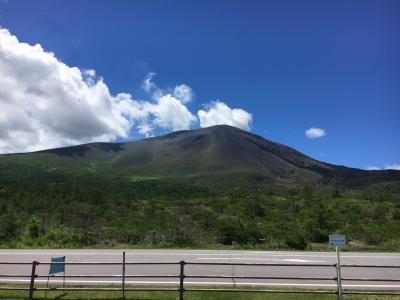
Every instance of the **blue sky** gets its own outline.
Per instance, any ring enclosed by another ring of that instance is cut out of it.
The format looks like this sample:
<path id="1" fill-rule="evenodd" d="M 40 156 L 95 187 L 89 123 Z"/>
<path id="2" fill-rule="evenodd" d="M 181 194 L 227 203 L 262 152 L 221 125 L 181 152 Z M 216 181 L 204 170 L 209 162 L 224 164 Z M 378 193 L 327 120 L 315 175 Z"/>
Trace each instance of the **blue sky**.
<path id="1" fill-rule="evenodd" d="M 239 109 L 251 114 L 250 130 L 269 139 L 283 143 L 319 160 L 360 168 L 372 166 L 383 167 L 400 163 L 400 1 L 373 1 L 150 1 L 0 1 L 0 26 L 6 29 L 21 42 L 33 45 L 39 43 L 45 52 L 53 52 L 55 57 L 69 67 L 77 66 L 80 70 L 95 69 L 97 81 L 101 77 L 112 95 L 123 93 L 131 94 L 133 98 L 154 101 L 156 91 L 166 94 L 173 93 L 174 87 L 183 84 L 192 89 L 191 100 L 183 103 L 197 120 L 187 120 L 191 129 L 199 127 L 198 110 L 208 112 L 218 99 L 230 109 Z M 306 137 L 305 130 L 316 127 L 325 130 L 326 136 L 312 139 Z M 143 89 L 143 81 L 152 71 L 158 74 L 152 78 L 155 90 L 150 93 Z M 177 127 L 162 126 L 159 120 L 151 134 L 159 134 Z M 132 127 L 127 135 L 116 140 L 138 139 L 137 128 Z M 159 112 L 159 108 L 152 108 L 151 113 Z"/>

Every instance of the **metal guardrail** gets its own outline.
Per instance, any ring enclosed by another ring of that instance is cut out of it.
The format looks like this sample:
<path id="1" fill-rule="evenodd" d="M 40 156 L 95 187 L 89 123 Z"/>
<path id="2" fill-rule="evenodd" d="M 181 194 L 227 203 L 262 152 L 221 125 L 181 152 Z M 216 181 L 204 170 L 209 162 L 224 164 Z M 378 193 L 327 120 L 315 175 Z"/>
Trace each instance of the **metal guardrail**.
<path id="1" fill-rule="evenodd" d="M 364 278 L 343 278 L 341 275 L 341 268 L 379 268 L 400 269 L 400 266 L 390 265 L 368 265 L 340 264 L 339 256 L 337 263 L 327 264 L 286 264 L 264 263 L 260 264 L 246 263 L 200 262 L 126 262 L 125 255 L 123 251 L 123 258 L 122 262 L 42 262 L 35 261 L 31 262 L 0 262 L 0 265 L 32 265 L 31 274 L 27 275 L 0 274 L 0 278 L 30 278 L 30 282 L 29 287 L 14 287 L 0 286 L 0 291 L 29 291 L 29 299 L 32 300 L 35 291 L 90 291 L 121 292 L 123 300 L 125 297 L 125 292 L 144 291 L 158 291 L 179 292 L 179 300 L 183 300 L 185 292 L 230 292 L 253 293 L 296 294 L 318 294 L 337 295 L 339 300 L 343 300 L 343 295 L 349 294 L 360 295 L 400 295 L 400 291 L 370 291 L 342 290 L 342 281 L 400 282 L 400 279 Z M 94 266 L 105 265 L 121 265 L 122 269 L 122 275 L 116 275 L 52 275 L 51 278 L 121 278 L 121 287 L 117 288 L 105 287 L 35 287 L 35 278 L 48 278 L 48 275 L 40 275 L 36 274 L 36 267 L 40 265 L 50 265 L 52 264 L 75 265 L 90 265 Z M 279 280 L 298 280 L 305 281 L 309 280 L 336 281 L 336 289 L 324 290 L 284 290 L 262 289 L 222 288 L 185 288 L 185 278 L 236 279 Z M 186 265 L 239 266 L 264 267 L 309 267 L 332 268 L 336 271 L 336 276 L 332 277 L 298 277 L 274 276 L 206 275 L 192 275 L 184 273 Z M 144 275 L 130 275 L 126 274 L 126 265 L 179 265 L 179 275 L 164 274 Z M 175 288 L 147 287 L 126 287 L 125 282 L 125 278 L 179 278 L 179 287 Z"/>

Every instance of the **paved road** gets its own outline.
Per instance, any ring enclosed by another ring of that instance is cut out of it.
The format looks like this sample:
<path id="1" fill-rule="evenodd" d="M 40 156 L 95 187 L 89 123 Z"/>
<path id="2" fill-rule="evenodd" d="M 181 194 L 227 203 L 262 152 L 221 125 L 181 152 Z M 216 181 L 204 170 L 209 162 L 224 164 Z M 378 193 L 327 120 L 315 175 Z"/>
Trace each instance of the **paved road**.
<path id="1" fill-rule="evenodd" d="M 337 255 L 333 252 L 292 252 L 258 251 L 172 250 L 126 250 L 126 256 L 127 262 L 178 262 L 182 260 L 189 262 L 200 262 L 249 263 L 260 264 L 265 263 L 288 264 L 319 264 L 334 263 Z M 257 266 L 227 266 L 205 265 L 186 265 L 185 274 L 196 275 L 273 276 L 286 277 L 335 277 L 335 269 L 331 267 L 322 267 Z M 42 262 L 49 262 L 51 257 L 66 256 L 66 262 L 115 262 L 122 261 L 122 250 L 94 250 L 0 250 L 0 262 L 31 262 L 35 260 Z M 204 285 L 212 285 L 241 286 L 245 285 L 317 288 L 333 288 L 337 285 L 334 281 L 318 280 L 295 280 L 281 279 L 277 280 L 243 279 L 216 279 L 186 278 L 185 283 Z M 341 256 L 342 264 L 376 265 L 400 265 L 400 253 L 344 253 Z M 400 279 L 400 269 L 352 268 L 343 268 L 342 273 L 343 278 L 367 278 Z M 121 265 L 84 266 L 80 265 L 66 265 L 66 275 L 121 275 Z M 125 274 L 132 275 L 179 275 L 179 265 L 127 265 Z M 343 288 L 348 289 L 377 289 L 400 290 L 400 282 L 380 281 L 373 282 L 353 281 L 343 281 Z M 120 278 L 67 278 L 65 283 L 74 284 L 107 284 L 120 283 Z M 179 278 L 127 278 L 126 284 L 174 284 L 178 283 Z M 9 274 L 31 274 L 31 265 L 0 265 L 0 275 Z M 0 282 L 17 282 L 24 283 L 28 282 L 30 278 L 6 278 L 0 276 Z M 39 265 L 37 271 L 39 275 L 47 275 L 49 267 L 48 265 Z M 62 282 L 62 279 L 50 279 L 52 283 Z M 46 278 L 40 278 L 35 282 L 46 282 Z"/>

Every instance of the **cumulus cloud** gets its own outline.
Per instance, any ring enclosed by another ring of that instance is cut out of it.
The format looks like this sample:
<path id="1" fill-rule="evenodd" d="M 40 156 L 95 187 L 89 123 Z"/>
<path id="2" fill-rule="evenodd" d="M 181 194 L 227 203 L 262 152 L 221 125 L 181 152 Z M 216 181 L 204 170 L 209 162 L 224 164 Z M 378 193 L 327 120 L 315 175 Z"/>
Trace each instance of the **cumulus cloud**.
<path id="1" fill-rule="evenodd" d="M 169 95 L 173 96 L 176 99 L 185 104 L 185 103 L 189 102 L 193 99 L 194 95 L 192 88 L 184 84 L 177 85 L 173 88 L 161 88 L 155 83 L 154 78 L 157 74 L 152 72 L 147 75 L 143 81 L 142 85 L 142 89 L 151 95 L 154 100 L 158 100 L 164 96 Z"/>
<path id="2" fill-rule="evenodd" d="M 168 94 L 161 97 L 156 104 L 147 104 L 146 109 L 155 116 L 154 123 L 160 127 L 169 129 L 174 130 L 182 130 L 190 128 L 191 124 L 196 121 L 195 116 L 191 114 L 187 108 L 178 100 L 169 94 Z"/>
<path id="3" fill-rule="evenodd" d="M 234 126 L 240 128 L 244 130 L 249 131 L 252 120 L 252 115 L 244 110 L 242 109 L 232 109 L 224 103 L 220 101 L 215 101 L 210 104 L 205 110 L 199 110 L 198 115 L 200 122 L 200 127 L 207 127 L 215 125 L 220 125 L 222 124 Z"/>
<path id="4" fill-rule="evenodd" d="M 138 129 L 140 134 L 146 137 L 151 137 L 153 136 L 152 133 L 154 129 L 151 125 L 152 124 L 145 123 L 141 123 L 143 124 L 138 125 Z"/>
<path id="5" fill-rule="evenodd" d="M 133 99 L 131 95 L 127 93 L 111 94 L 107 86 L 101 78 L 97 78 L 94 70 L 81 70 L 76 67 L 68 66 L 55 57 L 54 53 L 46 52 L 38 43 L 34 46 L 21 42 L 6 29 L 0 27 L 0 153 L 23 152 L 95 141 L 108 141 L 128 137 L 133 129 L 137 129 L 139 134 L 148 135 L 156 128 L 167 130 L 188 129 L 196 119 L 178 99 L 172 96 L 161 96 L 155 101 L 140 101 Z M 151 82 L 156 73 L 150 73 L 143 88 L 149 90 L 158 88 Z"/>
<path id="6" fill-rule="evenodd" d="M 367 170 L 380 170 L 382 169 L 376 166 L 369 166 L 368 165 Z"/>
<path id="7" fill-rule="evenodd" d="M 156 85 L 153 81 L 153 79 L 157 74 L 153 72 L 152 72 L 147 75 L 142 84 L 142 88 L 147 92 L 149 92 L 153 89 L 158 87 Z"/>
<path id="8" fill-rule="evenodd" d="M 194 95 L 194 94 L 191 88 L 188 86 L 184 84 L 183 84 L 176 86 L 173 91 L 173 94 L 175 98 L 179 99 L 182 103 L 186 103 L 191 101 Z"/>
<path id="9" fill-rule="evenodd" d="M 95 70 L 91 69 L 87 69 L 82 73 L 88 77 L 95 77 L 96 75 L 96 74 Z"/>
<path id="10" fill-rule="evenodd" d="M 400 170 L 400 164 L 394 163 L 392 164 L 386 164 L 384 168 L 381 168 L 377 166 L 371 166 L 367 167 L 367 170 L 383 170 L 381 169 L 390 170 Z"/>
<path id="11" fill-rule="evenodd" d="M 324 129 L 316 128 L 313 127 L 308 129 L 305 132 L 306 137 L 310 139 L 315 139 L 323 137 L 327 135 Z"/>
<path id="12" fill-rule="evenodd" d="M 172 88 L 161 89 L 154 81 L 155 73 L 149 73 L 143 81 L 142 87 L 150 96 L 151 100 L 136 100 L 128 93 L 111 94 L 106 84 L 101 77 L 98 77 L 95 70 L 68 66 L 57 58 L 54 53 L 45 51 L 40 44 L 32 45 L 21 42 L 5 28 L 0 29 L 0 153 L 26 152 L 96 141 L 112 141 L 120 138 L 124 139 L 137 135 L 148 137 L 164 131 L 189 129 L 199 120 L 184 105 L 194 99 L 194 92 L 188 85 L 180 84 Z M 253 115 L 241 109 L 232 109 L 223 102 L 217 101 L 198 111 L 201 127 L 226 124 L 249 130 Z"/>
<path id="13" fill-rule="evenodd" d="M 392 164 L 386 164 L 385 169 L 388 170 L 388 169 L 395 170 L 400 170 L 400 164 L 394 163 Z"/>

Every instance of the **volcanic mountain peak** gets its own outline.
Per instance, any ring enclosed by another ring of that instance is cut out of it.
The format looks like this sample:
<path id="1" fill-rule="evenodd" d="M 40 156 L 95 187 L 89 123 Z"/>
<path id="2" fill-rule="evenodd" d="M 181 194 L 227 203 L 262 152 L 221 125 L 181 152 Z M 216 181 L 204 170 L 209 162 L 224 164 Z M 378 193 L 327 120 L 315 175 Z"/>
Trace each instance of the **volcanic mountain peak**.
<path id="1" fill-rule="evenodd" d="M 267 140 L 262 137 L 229 125 L 219 125 L 195 130 L 176 131 L 162 136 L 124 143 L 96 143 L 60 148 L 25 154 L 16 154 L 11 156 L 28 157 L 32 160 L 41 160 L 42 164 L 53 163 L 62 159 L 63 164 L 70 162 L 75 165 L 96 164 L 105 165 L 132 175 L 161 176 L 192 176 L 212 174 L 240 173 L 255 174 L 271 181 L 284 181 L 305 183 L 344 184 L 361 184 L 400 180 L 400 171 L 367 171 L 324 163 L 313 159 L 287 146 Z"/>

